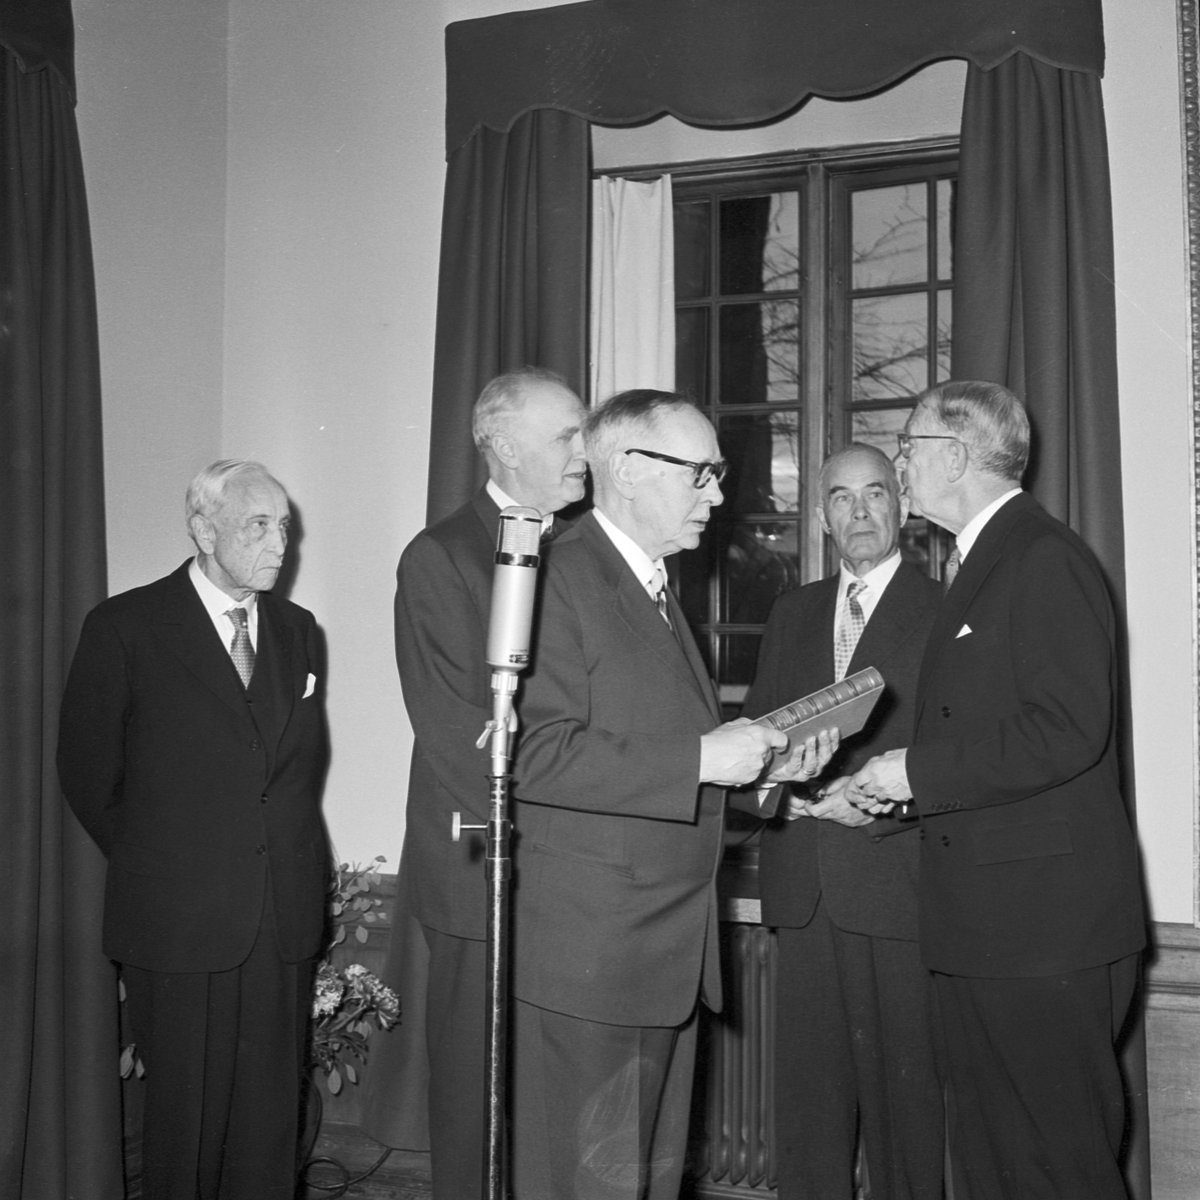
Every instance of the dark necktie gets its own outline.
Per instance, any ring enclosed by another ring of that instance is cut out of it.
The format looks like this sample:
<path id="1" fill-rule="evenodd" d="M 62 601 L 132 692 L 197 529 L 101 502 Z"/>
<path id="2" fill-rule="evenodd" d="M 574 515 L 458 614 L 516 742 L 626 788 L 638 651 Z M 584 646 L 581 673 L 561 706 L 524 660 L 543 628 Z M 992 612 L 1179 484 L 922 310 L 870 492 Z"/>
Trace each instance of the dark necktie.
<path id="1" fill-rule="evenodd" d="M 253 673 L 255 661 L 255 652 L 251 643 L 248 630 L 248 617 L 245 609 L 239 606 L 230 609 L 225 614 L 233 623 L 235 630 L 230 649 L 232 659 L 244 686 L 248 688 Z"/>
<path id="2" fill-rule="evenodd" d="M 948 591 L 958 572 L 961 564 L 961 553 L 956 545 L 947 559 L 943 571 L 943 590 Z"/>
<path id="3" fill-rule="evenodd" d="M 835 652 L 835 680 L 843 679 L 865 625 L 865 617 L 857 595 L 867 587 L 861 580 L 853 580 L 847 589 Z"/>

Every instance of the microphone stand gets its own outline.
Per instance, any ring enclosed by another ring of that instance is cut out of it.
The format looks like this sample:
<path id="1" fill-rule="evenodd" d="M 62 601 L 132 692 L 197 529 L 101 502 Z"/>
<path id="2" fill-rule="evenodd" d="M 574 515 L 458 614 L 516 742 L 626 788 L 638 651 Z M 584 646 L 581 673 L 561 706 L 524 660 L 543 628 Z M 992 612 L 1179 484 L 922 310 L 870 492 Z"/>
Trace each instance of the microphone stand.
<path id="1" fill-rule="evenodd" d="M 487 1140 L 484 1167 L 485 1200 L 506 1200 L 507 1161 L 505 1116 L 507 1109 L 507 1036 L 509 1017 L 509 891 L 512 874 L 511 845 L 511 820 L 509 814 L 511 748 L 516 729 L 514 701 L 518 675 L 510 671 L 497 670 L 492 672 L 493 713 L 477 743 L 480 748 L 490 745 L 489 818 L 486 826 L 462 823 L 460 813 L 453 813 L 453 841 L 460 841 L 461 831 L 486 829 L 485 873 L 487 890 L 486 955 L 485 1119 Z"/>
<path id="2" fill-rule="evenodd" d="M 501 511 L 485 660 L 491 667 L 492 715 L 477 743 L 478 749 L 490 744 L 489 813 L 486 827 L 462 824 L 459 812 L 453 814 L 453 839 L 458 842 L 461 830 L 486 828 L 487 942 L 485 1113 L 486 1125 L 485 1200 L 507 1200 L 506 1128 L 509 1003 L 509 892 L 512 875 L 510 801 L 512 747 L 518 725 L 514 706 L 518 673 L 529 665 L 530 635 L 536 585 L 542 518 L 536 509 L 510 505 Z"/>
<path id="3" fill-rule="evenodd" d="M 497 671 L 492 675 L 493 717 L 490 726 L 491 767 L 485 863 L 487 887 L 487 953 L 486 1106 L 487 1150 L 485 1164 L 485 1193 L 488 1200 L 505 1200 L 506 1163 L 507 1037 L 509 1014 L 509 891 L 512 872 L 509 797 L 511 781 L 511 742 L 516 729 L 513 701 L 517 683 L 516 673 Z"/>

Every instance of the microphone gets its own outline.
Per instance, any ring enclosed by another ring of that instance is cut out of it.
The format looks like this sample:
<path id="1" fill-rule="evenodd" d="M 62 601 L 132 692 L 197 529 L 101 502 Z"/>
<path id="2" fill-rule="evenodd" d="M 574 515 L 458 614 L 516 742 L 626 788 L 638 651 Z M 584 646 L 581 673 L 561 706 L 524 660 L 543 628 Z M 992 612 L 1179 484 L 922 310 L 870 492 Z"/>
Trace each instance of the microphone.
<path id="1" fill-rule="evenodd" d="M 528 667 L 530 656 L 531 630 L 538 569 L 542 519 L 538 511 L 528 507 L 512 506 L 501 510 L 491 600 L 486 660 L 493 670 L 515 675 Z M 493 686 L 499 681 L 493 675 Z"/>

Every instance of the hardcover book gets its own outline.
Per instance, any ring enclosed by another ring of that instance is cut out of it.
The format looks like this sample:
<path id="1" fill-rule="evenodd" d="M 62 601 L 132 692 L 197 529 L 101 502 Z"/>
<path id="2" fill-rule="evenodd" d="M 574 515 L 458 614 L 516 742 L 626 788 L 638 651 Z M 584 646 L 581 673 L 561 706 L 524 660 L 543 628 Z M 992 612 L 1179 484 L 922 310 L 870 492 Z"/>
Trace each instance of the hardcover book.
<path id="1" fill-rule="evenodd" d="M 860 731 L 868 718 L 884 688 L 886 682 L 874 667 L 867 668 L 756 719 L 752 723 L 771 727 L 786 733 L 789 739 L 789 751 L 776 753 L 776 763 L 785 758 L 802 742 L 827 730 L 838 729 L 842 740 Z M 775 815 L 764 807 L 761 816 Z"/>

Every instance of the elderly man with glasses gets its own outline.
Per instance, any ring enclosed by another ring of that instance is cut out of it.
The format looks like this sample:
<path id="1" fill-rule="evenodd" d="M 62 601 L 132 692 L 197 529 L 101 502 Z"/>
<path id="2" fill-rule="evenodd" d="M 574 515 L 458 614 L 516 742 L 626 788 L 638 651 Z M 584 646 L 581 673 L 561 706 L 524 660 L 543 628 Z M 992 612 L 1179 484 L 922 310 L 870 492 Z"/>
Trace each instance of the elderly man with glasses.
<path id="1" fill-rule="evenodd" d="M 519 708 L 522 725 L 515 765 L 516 886 L 514 895 L 513 1192 L 517 1200 L 638 1200 L 678 1196 L 690 1105 L 698 1004 L 720 1007 L 715 876 L 722 848 L 724 788 L 758 782 L 785 737 L 744 721 L 722 725 L 716 693 L 664 573 L 663 559 L 698 544 L 713 507 L 723 500 L 719 482 L 725 471 L 713 427 L 690 402 L 672 393 L 643 390 L 619 394 L 589 414 L 583 430 L 596 508 L 554 543 L 545 572 L 533 666 Z M 812 777 L 821 769 L 833 748 L 809 741 L 772 778 Z"/>

